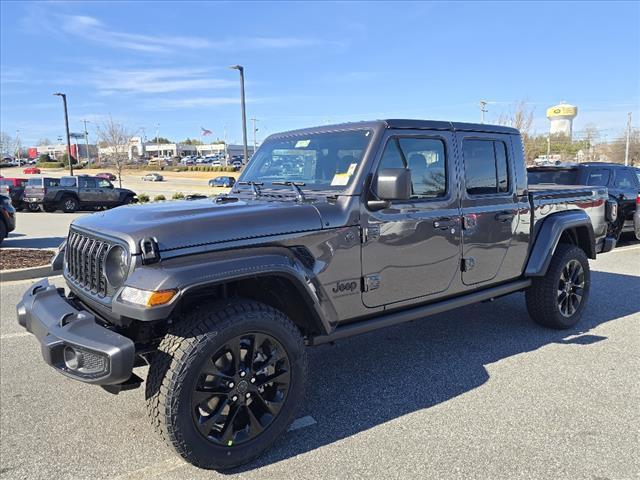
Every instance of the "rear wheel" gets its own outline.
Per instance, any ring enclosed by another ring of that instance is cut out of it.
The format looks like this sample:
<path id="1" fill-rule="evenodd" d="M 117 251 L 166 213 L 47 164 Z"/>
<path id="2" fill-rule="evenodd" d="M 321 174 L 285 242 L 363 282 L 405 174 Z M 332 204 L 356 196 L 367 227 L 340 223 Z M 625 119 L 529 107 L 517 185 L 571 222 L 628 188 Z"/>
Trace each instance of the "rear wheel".
<path id="1" fill-rule="evenodd" d="M 538 323 L 545 326 L 558 329 L 566 329 L 575 326 L 581 318 L 589 295 L 590 287 L 590 271 L 587 257 L 583 250 L 576 246 L 567 244 L 559 244 L 552 258 L 548 271 L 544 277 L 534 278 L 531 287 L 526 290 L 526 300 L 528 311 L 532 319 Z"/>
<path id="2" fill-rule="evenodd" d="M 202 468 L 228 469 L 248 462 L 270 447 L 291 423 L 303 399 L 307 360 L 302 336 L 296 327 L 283 313 L 263 304 L 241 300 L 233 304 L 223 304 L 197 310 L 187 315 L 162 340 L 158 352 L 152 360 L 146 387 L 147 406 L 152 422 L 168 444 L 189 462 Z"/>
<path id="3" fill-rule="evenodd" d="M 78 209 L 79 203 L 78 205 L 78 201 L 75 197 L 67 196 L 69 197 L 64 197 L 61 202 L 61 210 L 65 213 L 73 213 Z"/>

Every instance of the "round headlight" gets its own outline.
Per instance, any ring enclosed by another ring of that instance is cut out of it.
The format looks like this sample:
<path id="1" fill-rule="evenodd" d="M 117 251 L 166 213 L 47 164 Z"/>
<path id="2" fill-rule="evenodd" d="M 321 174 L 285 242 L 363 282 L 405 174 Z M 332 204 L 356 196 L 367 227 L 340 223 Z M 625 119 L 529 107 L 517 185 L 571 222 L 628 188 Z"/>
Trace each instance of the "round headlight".
<path id="1" fill-rule="evenodd" d="M 129 268 L 129 257 L 126 250 L 122 247 L 117 245 L 114 246 L 108 251 L 104 266 L 104 272 L 108 282 L 114 287 L 118 287 L 123 284 L 127 276 Z"/>

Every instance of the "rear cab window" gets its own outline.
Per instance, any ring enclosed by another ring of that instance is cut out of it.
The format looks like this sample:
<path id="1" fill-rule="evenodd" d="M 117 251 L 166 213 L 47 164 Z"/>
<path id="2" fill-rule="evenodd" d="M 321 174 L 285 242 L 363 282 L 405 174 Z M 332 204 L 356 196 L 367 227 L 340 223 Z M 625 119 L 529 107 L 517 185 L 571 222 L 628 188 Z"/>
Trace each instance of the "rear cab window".
<path id="1" fill-rule="evenodd" d="M 586 185 L 591 186 L 608 186 L 610 179 L 610 171 L 605 169 L 599 169 L 594 171 L 590 171 L 587 177 Z"/>
<path id="2" fill-rule="evenodd" d="M 465 169 L 465 181 L 467 194 L 471 196 L 503 194 L 508 193 L 510 189 L 508 159 L 506 145 L 503 141 L 487 139 L 464 139 L 463 144 L 463 153 Z"/>
<path id="3" fill-rule="evenodd" d="M 528 171 L 528 184 L 552 184 L 573 185 L 577 183 L 578 174 L 577 170 L 573 169 L 569 170 L 565 169 L 547 170 L 538 170 L 534 169 Z"/>

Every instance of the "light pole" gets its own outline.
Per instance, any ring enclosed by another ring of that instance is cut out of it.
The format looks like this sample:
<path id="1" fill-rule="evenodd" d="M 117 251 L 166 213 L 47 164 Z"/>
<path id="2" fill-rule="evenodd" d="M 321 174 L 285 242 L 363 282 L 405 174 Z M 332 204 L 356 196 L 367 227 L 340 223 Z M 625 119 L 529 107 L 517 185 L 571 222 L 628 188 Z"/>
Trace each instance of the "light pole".
<path id="1" fill-rule="evenodd" d="M 256 149 L 257 147 L 257 143 L 256 134 L 258 130 L 256 123 L 258 121 L 256 118 L 252 118 L 253 130 L 253 151 L 252 155 L 255 154 Z M 245 159 L 245 163 L 249 161 Z"/>
<path id="2" fill-rule="evenodd" d="M 67 148 L 68 159 L 69 161 L 70 175 L 73 176 L 73 166 L 71 154 L 71 148 L 69 127 L 67 103 L 66 94 L 62 93 L 55 93 L 52 95 L 62 97 L 64 109 L 65 121 L 66 134 Z"/>
<path id="3" fill-rule="evenodd" d="M 485 114 L 488 110 L 487 111 L 486 107 L 488 103 L 487 101 L 481 100 L 479 103 L 481 115 L 481 124 L 484 124 L 485 118 Z"/>
<path id="4" fill-rule="evenodd" d="M 627 129 L 626 136 L 625 157 L 625 166 L 628 166 L 629 152 L 630 142 L 631 122 L 632 116 L 632 112 L 629 112 L 628 115 Z"/>
<path id="5" fill-rule="evenodd" d="M 90 166 L 89 146 L 88 142 L 88 138 L 87 123 L 91 123 L 87 120 L 83 120 L 84 126 L 84 136 L 86 148 L 86 154 L 87 164 Z"/>
<path id="6" fill-rule="evenodd" d="M 244 162 L 248 162 L 248 155 L 247 132 L 246 118 L 245 97 L 244 74 L 244 67 L 240 65 L 234 65 L 229 68 L 238 70 L 240 74 L 241 94 L 242 123 L 243 135 L 243 142 Z"/>

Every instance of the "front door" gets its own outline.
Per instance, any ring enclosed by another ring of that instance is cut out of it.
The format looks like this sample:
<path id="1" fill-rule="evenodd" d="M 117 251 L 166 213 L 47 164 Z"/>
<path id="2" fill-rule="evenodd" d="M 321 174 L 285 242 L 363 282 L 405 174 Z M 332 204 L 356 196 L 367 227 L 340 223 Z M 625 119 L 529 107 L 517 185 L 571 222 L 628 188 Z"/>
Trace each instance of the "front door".
<path id="1" fill-rule="evenodd" d="M 368 307 L 377 307 L 407 301 L 416 303 L 437 297 L 439 293 L 444 292 L 459 274 L 460 256 L 460 214 L 456 183 L 456 167 L 453 154 L 453 138 L 451 132 L 421 131 L 414 134 L 390 132 L 387 137 L 385 147 L 377 162 L 374 178 L 380 170 L 388 168 L 410 168 L 412 177 L 413 195 L 409 200 L 393 201 L 388 208 L 377 211 L 369 211 L 364 205 L 362 214 L 363 238 L 362 257 L 363 279 L 363 304 Z"/>
<path id="2" fill-rule="evenodd" d="M 97 184 L 96 179 L 92 177 L 80 176 L 78 179 L 78 194 L 80 202 L 85 205 L 91 205 L 96 201 L 97 197 Z"/>
<path id="3" fill-rule="evenodd" d="M 522 262 L 505 261 L 513 238 L 516 233 L 520 216 L 519 206 L 515 192 L 514 169 L 510 167 L 511 155 L 511 143 L 508 135 L 457 132 L 456 136 L 462 153 L 464 180 L 462 187 L 463 242 L 462 280 L 465 285 L 476 286 L 485 282 L 505 280 L 519 276 L 522 266 Z"/>
<path id="4" fill-rule="evenodd" d="M 103 204 L 107 204 L 114 205 L 119 202 L 119 192 L 115 190 L 113 184 L 109 181 L 105 179 L 98 179 L 98 185 L 96 202 Z"/>

